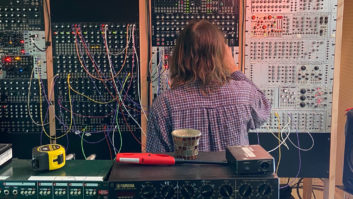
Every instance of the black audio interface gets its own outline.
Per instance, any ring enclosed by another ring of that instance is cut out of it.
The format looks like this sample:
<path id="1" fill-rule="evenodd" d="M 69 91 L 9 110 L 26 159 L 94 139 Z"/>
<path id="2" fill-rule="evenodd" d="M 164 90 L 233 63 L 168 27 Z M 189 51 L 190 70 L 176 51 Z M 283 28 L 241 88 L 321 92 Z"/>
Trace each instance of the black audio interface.
<path id="1" fill-rule="evenodd" d="M 62 168 L 54 171 L 37 172 L 32 170 L 31 160 L 26 160 L 14 158 L 11 162 L 0 169 L 0 199 L 6 198 L 7 199 L 108 199 L 108 185 L 105 180 L 110 170 L 112 163 L 110 160 L 92 160 L 88 161 L 84 160 L 74 160 L 66 161 L 66 165 Z"/>
<path id="2" fill-rule="evenodd" d="M 238 175 L 269 175 L 275 172 L 275 167 L 274 158 L 260 145 L 241 145 L 237 146 L 228 146 L 226 149 L 226 157 L 227 161 L 233 168 Z"/>

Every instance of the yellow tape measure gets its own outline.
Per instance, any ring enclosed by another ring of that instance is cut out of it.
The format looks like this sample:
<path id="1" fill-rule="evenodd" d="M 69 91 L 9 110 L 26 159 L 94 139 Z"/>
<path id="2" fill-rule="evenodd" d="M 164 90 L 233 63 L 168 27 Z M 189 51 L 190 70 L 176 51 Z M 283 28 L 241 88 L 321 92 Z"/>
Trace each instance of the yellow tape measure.
<path id="1" fill-rule="evenodd" d="M 48 144 L 46 145 L 38 146 L 33 148 L 32 151 L 32 166 L 33 170 L 38 171 L 51 170 L 55 170 L 60 168 L 64 166 L 65 164 L 65 151 L 64 147 L 58 144 Z"/>

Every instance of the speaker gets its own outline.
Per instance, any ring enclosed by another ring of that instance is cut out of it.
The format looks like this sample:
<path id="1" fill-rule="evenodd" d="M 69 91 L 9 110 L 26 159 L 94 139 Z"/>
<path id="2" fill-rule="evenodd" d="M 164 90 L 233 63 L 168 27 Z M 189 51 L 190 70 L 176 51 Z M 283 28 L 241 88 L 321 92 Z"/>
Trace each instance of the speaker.
<path id="1" fill-rule="evenodd" d="M 343 183 L 346 190 L 349 190 L 349 192 L 353 192 L 353 109 L 347 111 L 346 116 L 347 116 L 345 128 L 345 148 L 344 159 L 343 178 Z"/>

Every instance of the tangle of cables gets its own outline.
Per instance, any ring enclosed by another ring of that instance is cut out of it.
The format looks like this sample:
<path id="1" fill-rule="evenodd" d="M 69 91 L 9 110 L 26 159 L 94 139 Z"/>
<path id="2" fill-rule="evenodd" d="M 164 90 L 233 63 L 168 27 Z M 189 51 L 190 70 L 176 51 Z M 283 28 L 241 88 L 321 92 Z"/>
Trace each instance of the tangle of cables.
<path id="1" fill-rule="evenodd" d="M 121 152 L 123 148 L 124 137 L 128 132 L 135 141 L 137 145 L 141 145 L 139 132 L 145 134 L 140 124 L 140 118 L 142 114 L 147 118 L 147 113 L 141 103 L 140 85 L 139 78 L 140 73 L 138 52 L 136 40 L 136 25 L 132 24 L 120 25 L 112 24 L 90 25 L 75 24 L 70 27 L 70 31 L 53 30 L 53 39 L 55 50 L 56 65 L 54 65 L 54 78 L 53 83 L 48 89 L 50 93 L 55 91 L 56 101 L 55 103 L 56 135 L 51 135 L 47 132 L 49 127 L 48 110 L 43 109 L 43 103 L 51 104 L 41 78 L 38 77 L 40 106 L 39 117 L 41 121 L 36 121 L 33 117 L 33 113 L 28 109 L 28 113 L 33 123 L 42 127 L 42 134 L 46 136 L 51 140 L 56 140 L 66 137 L 68 146 L 68 135 L 78 136 L 82 154 L 86 159 L 85 144 L 97 144 L 105 142 L 109 151 L 109 156 L 112 160 L 115 154 Z M 30 106 L 34 71 L 32 71 L 28 89 L 28 107 Z M 61 35 L 67 35 L 70 45 L 64 47 L 55 40 L 61 39 Z M 71 52 L 67 55 L 67 49 Z"/>
<path id="2" fill-rule="evenodd" d="M 315 145 L 315 141 L 311 133 L 309 132 L 305 133 L 310 137 L 311 143 L 310 147 L 305 148 L 301 146 L 300 147 L 299 133 L 295 131 L 297 142 L 293 141 L 293 138 L 291 138 L 292 130 L 291 131 L 292 118 L 290 114 L 288 114 L 287 122 L 284 124 L 281 123 L 281 119 L 278 113 L 276 112 L 275 111 L 275 116 L 277 121 L 278 127 L 278 129 L 277 136 L 267 125 L 268 133 L 269 131 L 278 142 L 277 146 L 273 148 L 268 150 L 269 153 L 278 152 L 278 159 L 276 167 L 276 174 L 278 171 L 282 156 L 282 146 L 283 146 L 288 150 L 290 150 L 290 146 L 294 147 L 298 152 L 299 160 L 299 164 L 297 174 L 296 176 L 298 177 L 301 170 L 301 152 L 304 152 L 309 151 L 313 149 Z M 292 185 L 293 182 L 288 182 L 288 186 Z M 290 143 L 291 145 L 288 144 Z"/>

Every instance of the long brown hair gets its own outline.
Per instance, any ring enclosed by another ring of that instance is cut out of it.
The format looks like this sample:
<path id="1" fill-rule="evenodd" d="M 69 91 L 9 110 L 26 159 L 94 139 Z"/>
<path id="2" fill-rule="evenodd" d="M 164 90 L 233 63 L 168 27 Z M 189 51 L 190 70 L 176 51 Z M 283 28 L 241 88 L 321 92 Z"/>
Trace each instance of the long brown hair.
<path id="1" fill-rule="evenodd" d="M 224 60 L 224 56 L 226 49 L 225 40 L 222 32 L 216 26 L 205 20 L 192 22 L 183 29 L 178 38 L 172 55 L 169 61 L 169 73 L 171 80 L 171 87 L 174 88 L 190 82 L 199 82 L 201 89 L 207 93 L 214 88 L 223 84 L 228 81 L 229 74 L 229 70 Z"/>

